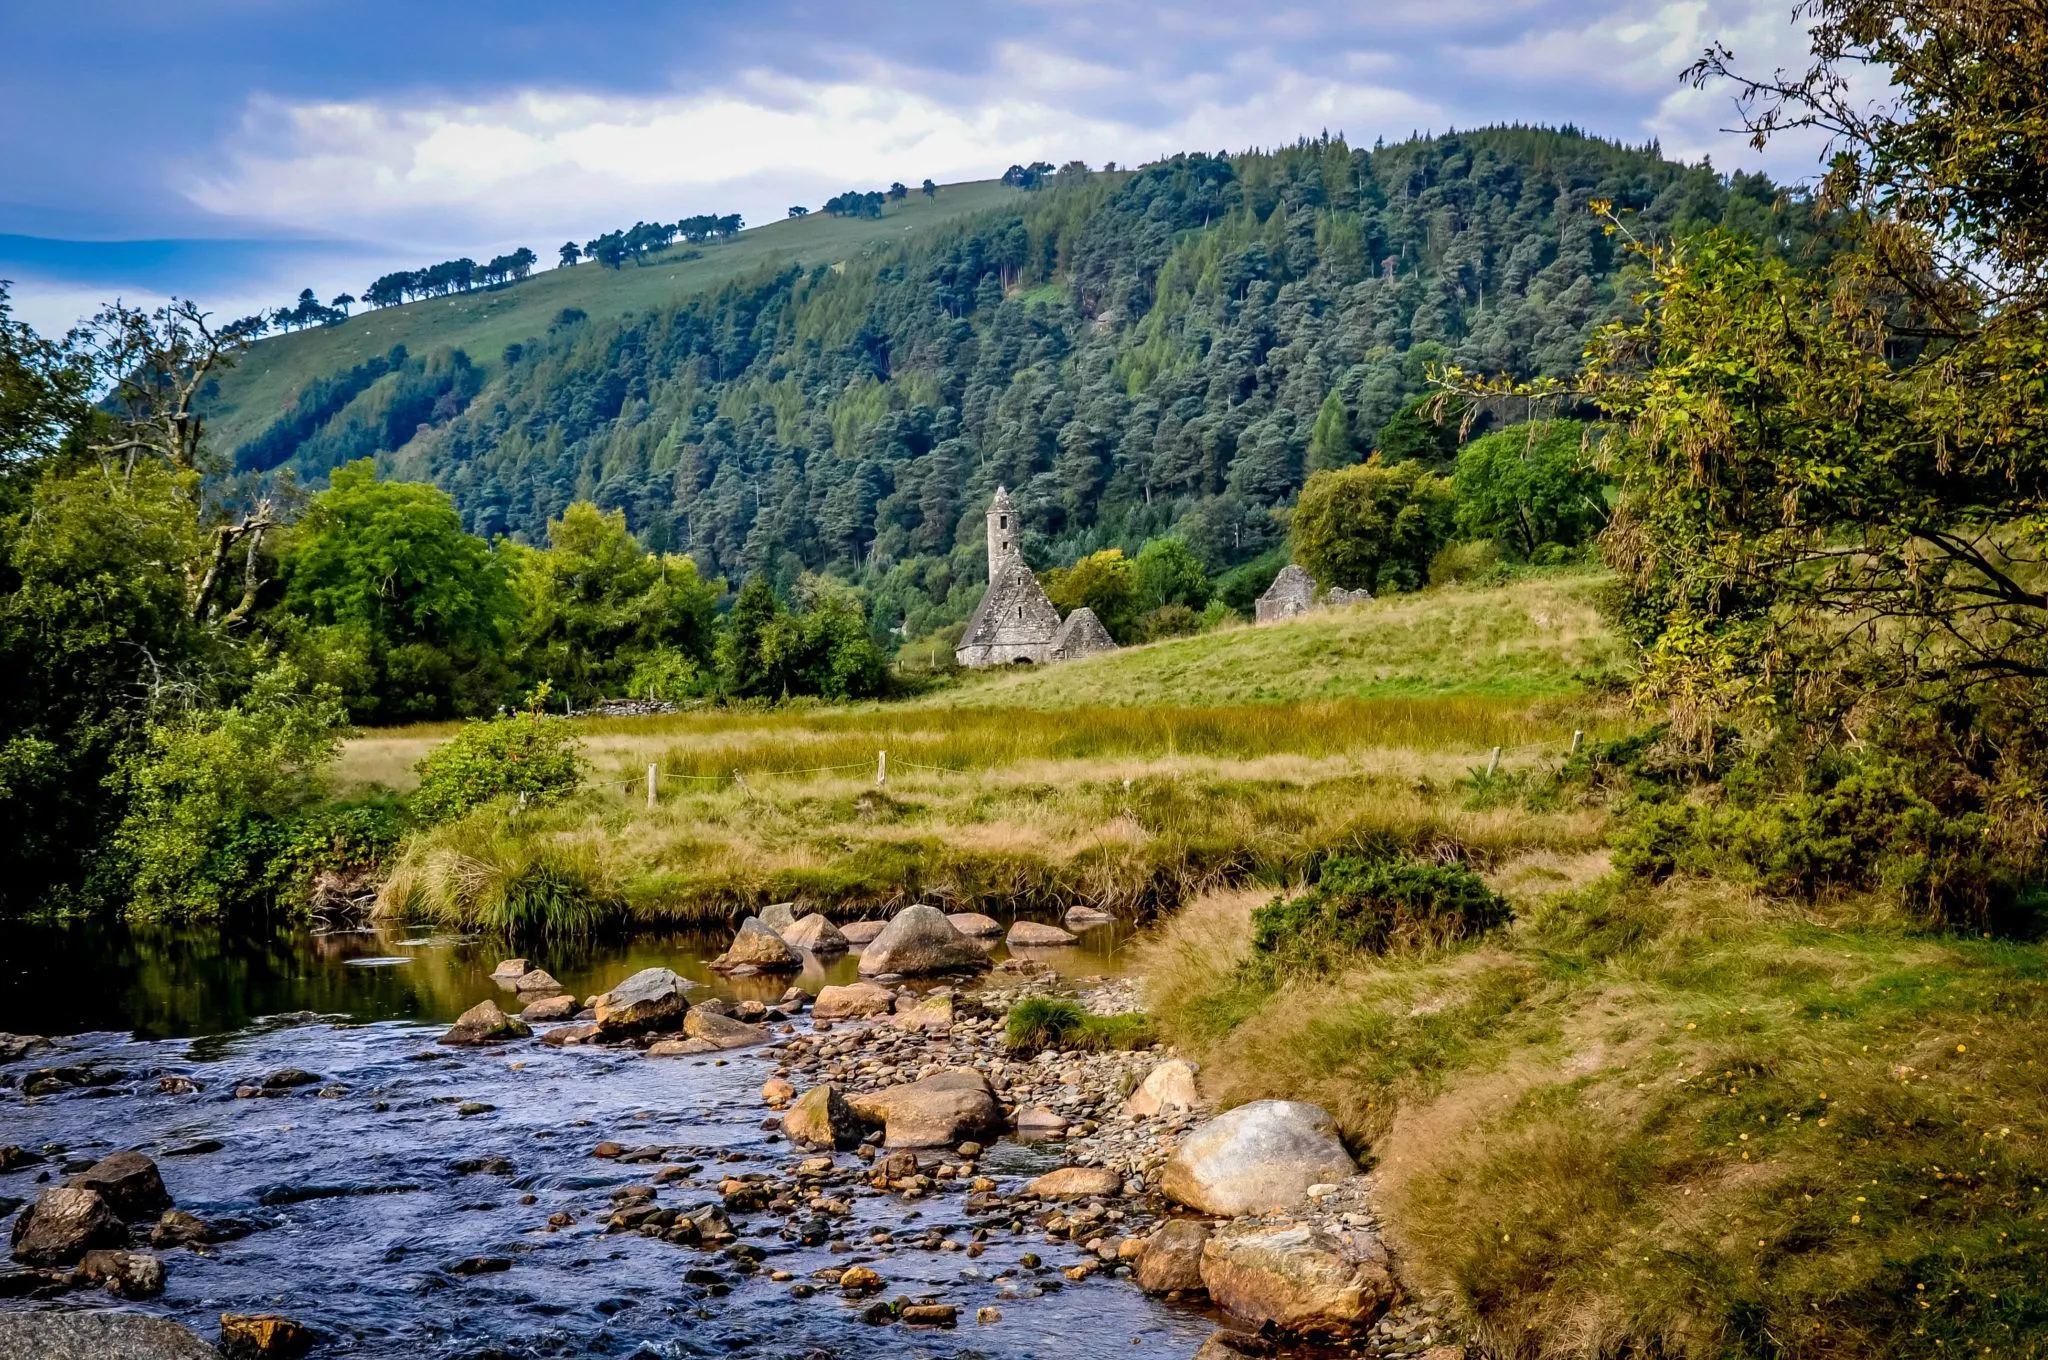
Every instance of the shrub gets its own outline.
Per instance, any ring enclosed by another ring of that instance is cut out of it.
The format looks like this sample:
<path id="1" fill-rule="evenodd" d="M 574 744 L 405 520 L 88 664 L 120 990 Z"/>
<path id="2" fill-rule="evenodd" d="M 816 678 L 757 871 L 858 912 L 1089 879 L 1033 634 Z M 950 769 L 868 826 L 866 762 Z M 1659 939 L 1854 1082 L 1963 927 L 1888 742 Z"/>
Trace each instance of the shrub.
<path id="1" fill-rule="evenodd" d="M 228 707 L 198 712 L 152 726 L 142 750 L 123 771 L 129 792 L 128 808 L 115 840 L 131 875 L 132 909 L 143 916 L 210 917 L 259 897 L 268 880 L 266 869 L 288 847 L 294 813 L 316 801 L 321 791 L 320 770 L 337 752 L 347 716 L 332 690 L 302 693 L 302 676 L 288 665 L 265 673 L 242 700 Z"/>
<path id="2" fill-rule="evenodd" d="M 524 805 L 544 805 L 565 799 L 580 786 L 584 764 L 568 721 L 546 714 L 539 706 L 545 702 L 545 685 L 528 711 L 491 720 L 469 722 L 450 740 L 432 751 L 417 764 L 421 781 L 410 802 L 415 813 L 428 823 L 452 820 L 496 799 L 516 799 Z"/>
<path id="3" fill-rule="evenodd" d="M 1406 860 L 1361 860 L 1345 858 L 1325 861 L 1317 884 L 1292 898 L 1280 897 L 1253 912 L 1253 956 L 1282 967 L 1319 971 L 1341 961 L 1343 955 L 1441 947 L 1508 923 L 1512 916 L 1508 905 L 1467 867 Z"/>
<path id="4" fill-rule="evenodd" d="M 1603 480 L 1591 466 L 1586 426 L 1572 419 L 1518 424 L 1477 438 L 1458 453 L 1455 476 L 1459 526 L 1468 536 L 1502 542 L 1525 561 L 1561 560 L 1554 550 L 1580 545 L 1606 521 Z"/>
<path id="5" fill-rule="evenodd" d="M 1151 1020 L 1140 1014 L 1092 1015 L 1070 1000 L 1035 995 L 1015 1004 L 1006 1018 L 1006 1043 L 1012 1051 L 1029 1052 L 1059 1048 L 1095 1051 L 1126 1050 L 1149 1046 L 1156 1038 Z"/>
<path id="6" fill-rule="evenodd" d="M 1184 605 L 1170 604 L 1151 611 L 1139 617 L 1134 624 L 1132 642 L 1147 642 L 1197 633 L 1203 630 L 1205 616 Z"/>

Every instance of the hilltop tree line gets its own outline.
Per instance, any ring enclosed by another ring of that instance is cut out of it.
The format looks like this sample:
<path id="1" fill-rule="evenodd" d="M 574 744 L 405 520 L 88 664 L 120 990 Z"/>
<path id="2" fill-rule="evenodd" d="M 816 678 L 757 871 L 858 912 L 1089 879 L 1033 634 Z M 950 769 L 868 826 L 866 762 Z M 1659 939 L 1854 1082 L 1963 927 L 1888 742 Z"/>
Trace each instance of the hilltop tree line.
<path id="1" fill-rule="evenodd" d="M 743 215 L 735 214 L 701 214 L 671 223 L 637 222 L 633 227 L 604 234 L 579 246 L 573 241 L 565 242 L 557 253 L 560 267 L 572 267 L 586 260 L 614 269 L 621 268 L 628 258 L 640 264 L 648 254 L 669 248 L 679 239 L 691 244 L 700 244 L 714 239 L 727 241 L 743 229 Z"/>
<path id="2" fill-rule="evenodd" d="M 807 571 L 863 586 L 884 636 L 917 637 L 958 625 L 975 606 L 985 574 L 980 514 L 997 484 L 1010 486 L 1025 519 L 1027 558 L 1044 569 L 1114 547 L 1133 557 L 1153 537 L 1180 537 L 1215 578 L 1284 550 L 1287 515 L 1312 472 L 1407 458 L 1450 473 L 1462 424 L 1431 419 L 1429 372 L 1443 364 L 1522 377 L 1571 374 L 1593 330 L 1625 312 L 1641 275 L 1589 207 L 1596 199 L 1625 205 L 1648 234 L 1724 225 L 1774 258 L 1810 254 L 1812 209 L 1760 176 L 1720 174 L 1565 130 L 1503 128 L 1365 149 L 1324 137 L 1268 154 L 1180 156 L 1133 172 L 1061 172 L 1023 207 L 835 269 L 783 269 L 654 312 L 582 322 L 523 343 L 481 401 L 381 457 L 393 471 L 447 488 L 473 532 L 536 542 L 575 499 L 618 510 L 651 549 L 690 556 L 707 576 L 766 577 L 785 595 Z M 315 476 L 325 469 L 287 452 L 281 465 Z M 1486 433 L 1486 411 L 1463 434 Z"/>

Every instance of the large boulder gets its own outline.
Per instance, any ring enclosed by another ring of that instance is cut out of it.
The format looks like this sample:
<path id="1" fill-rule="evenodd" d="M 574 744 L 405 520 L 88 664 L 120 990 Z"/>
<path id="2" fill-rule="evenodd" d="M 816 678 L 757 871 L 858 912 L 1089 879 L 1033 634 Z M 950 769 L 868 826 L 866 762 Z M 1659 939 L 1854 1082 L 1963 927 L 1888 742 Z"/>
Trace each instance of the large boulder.
<path id="1" fill-rule="evenodd" d="M 1185 1219 L 1170 1219 L 1146 1240 L 1137 1262 L 1136 1277 L 1141 1290 L 1153 1294 L 1202 1290 L 1201 1264 L 1204 1249 L 1212 1232 L 1206 1223 Z"/>
<path id="2" fill-rule="evenodd" d="M 827 1084 L 813 1088 L 798 1099 L 783 1116 L 782 1130 L 795 1143 L 823 1146 L 850 1146 L 860 1140 L 862 1127 L 858 1118 L 835 1087 Z"/>
<path id="3" fill-rule="evenodd" d="M 894 994 L 884 987 L 868 982 L 857 982 L 844 986 L 825 986 L 819 993 L 812 1007 L 813 1020 L 830 1020 L 852 1018 L 868 1018 L 890 1014 L 895 1002 Z"/>
<path id="4" fill-rule="evenodd" d="M 491 973 L 492 978 L 499 981 L 514 983 L 528 972 L 530 967 L 528 960 L 523 958 L 513 958 L 500 961 Z"/>
<path id="5" fill-rule="evenodd" d="M 802 958 L 776 933 L 756 917 L 747 917 L 739 928 L 729 949 L 708 965 L 714 970 L 722 972 L 796 972 L 802 967 Z"/>
<path id="6" fill-rule="evenodd" d="M 124 1245 L 129 1237 L 121 1220 L 98 1191 L 86 1187 L 64 1186 L 45 1190 L 32 1205 L 20 1212 L 11 1231 L 11 1256 L 29 1266 L 59 1266 L 76 1264 L 91 1249 Z"/>
<path id="7" fill-rule="evenodd" d="M 886 929 L 887 922 L 875 920 L 863 920 L 844 924 L 840 928 L 842 935 L 853 945 L 859 946 L 869 944 Z"/>
<path id="8" fill-rule="evenodd" d="M 1236 1225 L 1217 1230 L 1201 1250 L 1201 1281 L 1215 1303 L 1243 1321 L 1304 1337 L 1340 1339 L 1364 1334 L 1390 1301 L 1395 1289 L 1387 1252 L 1377 1236 L 1366 1230 L 1332 1233 L 1306 1223 L 1271 1227 Z"/>
<path id="9" fill-rule="evenodd" d="M 1274 1212 L 1299 1204 L 1310 1185 L 1339 1181 L 1356 1174 L 1356 1166 L 1338 1139 L 1330 1116 L 1317 1106 L 1301 1102 L 1269 1100 L 1246 1104 L 1198 1127 L 1184 1138 L 1163 1169 L 1160 1188 L 1169 1198 L 1206 1214 L 1229 1216 Z"/>
<path id="10" fill-rule="evenodd" d="M 220 1360 L 221 1352 L 188 1329 L 168 1319 L 132 1312 L 107 1310 L 76 1312 L 35 1311 L 0 1313 L 0 1355 L 25 1360 Z"/>
<path id="11" fill-rule="evenodd" d="M 946 918 L 960 933 L 972 937 L 993 937 L 1002 934 L 1002 925 L 993 918 L 982 913 L 959 912 L 947 914 Z"/>
<path id="12" fill-rule="evenodd" d="M 68 1185 L 96 1190 L 117 1216 L 125 1220 L 156 1217 L 174 1205 L 156 1165 L 148 1156 L 131 1150 L 123 1150 L 109 1155 L 69 1181 Z"/>
<path id="13" fill-rule="evenodd" d="M 913 1004 L 899 1004 L 890 1022 L 895 1028 L 916 1032 L 945 1033 L 950 1031 L 955 1020 L 955 1003 L 951 993 L 942 991 Z"/>
<path id="14" fill-rule="evenodd" d="M 1115 919 L 1114 915 L 1098 908 L 1078 904 L 1069 908 L 1064 915 L 1064 924 L 1071 930 L 1079 931 L 1114 923 Z"/>
<path id="15" fill-rule="evenodd" d="M 1079 940 L 1077 936 L 1059 927 L 1040 923 L 1021 920 L 1013 923 L 1005 938 L 1006 944 L 1013 948 L 1063 947 L 1077 944 Z"/>
<path id="16" fill-rule="evenodd" d="M 1200 1107 L 1195 1065 L 1183 1059 L 1171 1059 L 1155 1066 L 1122 1105 L 1123 1114 L 1135 1117 L 1149 1117 L 1175 1110 L 1192 1110 Z"/>
<path id="17" fill-rule="evenodd" d="M 514 982 L 514 988 L 520 995 L 540 995 L 558 993 L 565 990 L 555 978 L 542 969 L 534 968 L 520 975 Z"/>
<path id="18" fill-rule="evenodd" d="M 604 994 L 594 999 L 595 1021 L 601 1036 L 620 1037 L 652 1030 L 677 1028 L 689 1007 L 686 982 L 669 968 L 651 967 L 639 971 Z"/>
<path id="19" fill-rule="evenodd" d="M 794 902 L 784 902 L 767 905 L 758 914 L 758 918 L 765 927 L 778 933 L 785 931 L 797 921 Z"/>
<path id="20" fill-rule="evenodd" d="M 444 1044 L 461 1046 L 486 1044 L 527 1037 L 532 1033 L 530 1026 L 519 1020 L 508 1016 L 494 1001 L 486 1000 L 465 1011 L 439 1041 Z"/>
<path id="21" fill-rule="evenodd" d="M 781 937 L 791 947 L 817 955 L 839 954 L 849 949 L 850 943 L 842 932 L 820 913 L 811 913 L 780 931 Z"/>
<path id="22" fill-rule="evenodd" d="M 220 1352 L 226 1360 L 297 1360 L 311 1350 L 317 1338 L 312 1329 L 290 1318 L 272 1314 L 254 1315 L 221 1314 Z"/>
<path id="23" fill-rule="evenodd" d="M 720 1049 L 740 1048 L 766 1042 L 771 1035 L 765 1027 L 748 1023 L 702 1008 L 694 1008 L 685 1015 L 683 1029 L 688 1038 L 708 1041 Z"/>
<path id="24" fill-rule="evenodd" d="M 1003 1112 L 981 1072 L 955 1067 L 911 1083 L 849 1096 L 847 1103 L 854 1113 L 872 1124 L 883 1125 L 885 1146 L 896 1148 L 951 1147 L 968 1140 L 981 1140 L 1002 1132 Z"/>
<path id="25" fill-rule="evenodd" d="M 915 976 L 956 971 L 985 969 L 990 962 L 982 949 L 952 926 L 941 912 L 929 905 L 919 904 L 902 909 L 862 952 L 858 969 L 862 976 L 891 975 Z"/>

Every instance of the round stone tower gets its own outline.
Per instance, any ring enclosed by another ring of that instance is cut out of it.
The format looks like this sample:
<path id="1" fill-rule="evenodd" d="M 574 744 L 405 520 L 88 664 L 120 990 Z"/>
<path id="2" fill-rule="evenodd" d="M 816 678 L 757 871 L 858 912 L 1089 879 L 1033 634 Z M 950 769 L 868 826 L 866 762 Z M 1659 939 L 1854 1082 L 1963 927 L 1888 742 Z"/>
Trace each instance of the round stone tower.
<path id="1" fill-rule="evenodd" d="M 1017 556 L 1018 526 L 1014 510 L 1006 489 L 999 487 L 993 498 L 987 514 L 987 548 L 990 579 L 994 579 L 999 565 L 1004 559 Z"/>

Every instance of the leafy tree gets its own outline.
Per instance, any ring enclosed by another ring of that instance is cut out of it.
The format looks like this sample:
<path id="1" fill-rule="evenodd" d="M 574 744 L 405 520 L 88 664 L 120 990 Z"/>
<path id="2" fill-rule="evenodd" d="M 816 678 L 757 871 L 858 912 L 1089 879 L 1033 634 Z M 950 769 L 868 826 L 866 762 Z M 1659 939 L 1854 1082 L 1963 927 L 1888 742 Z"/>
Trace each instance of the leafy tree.
<path id="1" fill-rule="evenodd" d="M 1446 468 L 1456 450 L 1458 436 L 1455 422 L 1442 419 L 1433 397 L 1417 396 L 1410 399 L 1379 428 L 1374 440 L 1374 450 L 1384 462 L 1415 460 L 1434 468 Z"/>
<path id="2" fill-rule="evenodd" d="M 808 215 L 809 209 L 801 205 L 793 205 L 787 211 L 787 217 L 791 219 L 801 218 Z"/>
<path id="3" fill-rule="evenodd" d="M 549 525 L 548 548 L 519 552 L 514 584 L 524 606 L 511 650 L 512 665 L 528 680 L 543 680 L 575 704 L 627 693 L 630 680 L 654 657 L 663 657 L 662 673 L 673 686 L 679 661 L 696 670 L 711 661 L 715 607 L 724 582 L 704 582 L 690 558 L 647 553 L 627 530 L 623 511 L 603 512 L 587 502 L 577 502 Z"/>
<path id="4" fill-rule="evenodd" d="M 766 577 L 758 575 L 747 578 L 726 616 L 715 645 L 715 662 L 722 692 L 732 697 L 755 697 L 768 694 L 768 668 L 763 656 L 763 642 L 770 625 L 783 615 L 782 607 Z"/>
<path id="5" fill-rule="evenodd" d="M 887 682 L 886 659 L 869 635 L 865 611 L 857 595 L 846 587 L 814 576 L 799 583 L 796 613 L 785 611 L 764 577 L 748 579 L 727 617 L 716 651 L 721 688 L 734 697 L 820 696 L 838 699 L 879 695 Z"/>
<path id="6" fill-rule="evenodd" d="M 1046 574 L 1043 582 L 1048 598 L 1064 615 L 1084 606 L 1092 609 L 1113 638 L 1123 643 L 1134 639 L 1136 618 L 1145 610 L 1138 572 L 1120 549 L 1110 548 L 1082 558 L 1068 568 L 1056 568 Z"/>
<path id="7" fill-rule="evenodd" d="M 1575 420 L 1552 420 L 1510 426 L 1477 438 L 1459 452 L 1455 472 L 1459 528 L 1472 538 L 1492 538 L 1525 559 L 1534 559 L 1545 545 L 1576 547 L 1605 522 L 1604 482 L 1590 465 L 1587 428 Z"/>
<path id="8" fill-rule="evenodd" d="M 1333 390 L 1325 399 L 1318 411 L 1310 437 L 1308 453 L 1309 471 L 1332 469 L 1349 466 L 1359 461 L 1359 452 L 1354 443 L 1351 417 L 1339 394 Z"/>
<path id="9" fill-rule="evenodd" d="M 503 559 L 465 531 L 447 494 L 421 483 L 379 482 L 368 460 L 335 469 L 329 489 L 312 498 L 279 555 L 284 588 L 278 625 L 314 676 L 338 684 L 357 720 L 384 721 L 448 715 L 490 706 L 502 682 L 495 659 L 518 607 Z"/>
<path id="10" fill-rule="evenodd" d="M 939 188 L 932 179 L 927 178 L 922 181 L 921 192 L 929 199 L 935 199 Z"/>
<path id="11" fill-rule="evenodd" d="M 1176 604 L 1198 612 L 1207 604 L 1210 593 L 1209 581 L 1200 559 L 1182 538 L 1162 537 L 1147 541 L 1138 554 L 1133 565 L 1141 608 L 1149 611 Z"/>
<path id="12" fill-rule="evenodd" d="M 558 254 L 558 266 L 564 268 L 573 267 L 584 257 L 581 247 L 573 241 L 565 241 L 559 249 Z"/>
<path id="13" fill-rule="evenodd" d="M 1356 467 L 1312 474 L 1303 489 L 1290 521 L 1295 558 L 1322 586 L 1383 591 L 1417 588 L 1427 580 L 1428 563 L 1449 537 L 1457 503 L 1451 483 L 1412 461 L 1388 465 L 1376 458 Z"/>
<path id="14" fill-rule="evenodd" d="M 908 191 L 905 185 L 900 182 L 892 182 L 887 191 L 887 196 L 890 201 L 900 201 L 908 197 Z"/>

